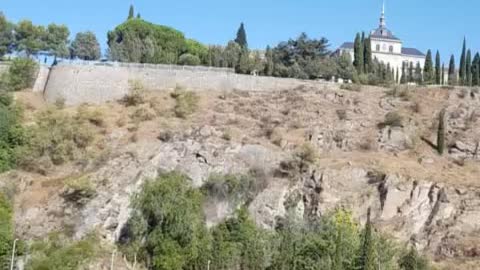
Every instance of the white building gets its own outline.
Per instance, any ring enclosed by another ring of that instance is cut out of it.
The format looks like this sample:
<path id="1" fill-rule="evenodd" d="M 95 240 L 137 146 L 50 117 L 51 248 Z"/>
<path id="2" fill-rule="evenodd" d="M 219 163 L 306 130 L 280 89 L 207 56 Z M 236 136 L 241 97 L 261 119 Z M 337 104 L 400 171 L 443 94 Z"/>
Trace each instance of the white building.
<path id="1" fill-rule="evenodd" d="M 372 57 L 383 63 L 388 64 L 396 71 L 398 67 L 399 77 L 401 77 L 403 64 L 404 62 L 407 68 L 412 62 L 414 69 L 418 62 L 423 70 L 426 55 L 417 49 L 403 47 L 402 41 L 398 38 L 386 27 L 385 14 L 385 10 L 383 6 L 379 27 L 371 32 L 369 36 L 371 41 L 371 45 Z M 344 42 L 337 51 L 339 53 L 350 53 L 352 61 L 354 58 L 354 42 Z"/>

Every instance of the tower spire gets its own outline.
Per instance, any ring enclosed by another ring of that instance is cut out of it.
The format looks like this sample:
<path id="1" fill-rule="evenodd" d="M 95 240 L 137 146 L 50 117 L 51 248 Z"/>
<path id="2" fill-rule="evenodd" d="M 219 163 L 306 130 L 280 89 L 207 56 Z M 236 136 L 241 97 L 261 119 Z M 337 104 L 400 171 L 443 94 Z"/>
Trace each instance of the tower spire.
<path id="1" fill-rule="evenodd" d="M 384 28 L 386 27 L 385 12 L 385 0 L 383 0 L 382 11 L 380 19 L 380 28 Z"/>

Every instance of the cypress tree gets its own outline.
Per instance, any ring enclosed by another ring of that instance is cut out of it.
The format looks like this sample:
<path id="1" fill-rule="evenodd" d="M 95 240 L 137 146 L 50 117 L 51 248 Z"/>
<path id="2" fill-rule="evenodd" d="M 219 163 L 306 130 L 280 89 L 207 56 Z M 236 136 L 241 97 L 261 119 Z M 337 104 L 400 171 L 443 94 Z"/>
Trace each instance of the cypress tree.
<path id="1" fill-rule="evenodd" d="M 462 85 L 465 85 L 466 79 L 466 40 L 464 37 L 462 52 L 460 60 L 459 81 L 461 86 Z"/>
<path id="2" fill-rule="evenodd" d="M 446 64 L 442 63 L 441 79 L 441 84 L 444 85 L 445 85 L 445 65 Z"/>
<path id="3" fill-rule="evenodd" d="M 451 55 L 449 66 L 448 77 L 448 84 L 454 86 L 452 85 L 456 85 L 457 81 L 457 76 L 455 68 L 455 62 L 454 55 Z"/>
<path id="4" fill-rule="evenodd" d="M 406 64 L 404 61 L 402 64 L 402 74 L 400 80 L 400 84 L 406 84 L 407 82 L 407 71 Z"/>
<path id="5" fill-rule="evenodd" d="M 362 74 L 364 70 L 363 71 L 364 65 L 364 60 L 363 45 L 361 41 L 361 37 L 359 33 L 357 33 L 354 44 L 354 66 L 356 67 L 358 74 Z"/>
<path id="6" fill-rule="evenodd" d="M 425 84 L 432 84 L 434 79 L 433 70 L 433 64 L 431 50 L 428 50 L 427 53 L 425 61 L 423 76 L 424 74 L 424 80 Z"/>
<path id="7" fill-rule="evenodd" d="M 367 214 L 367 220 L 362 241 L 361 256 L 360 254 L 359 269 L 362 270 L 374 270 L 376 265 L 375 260 L 375 250 L 374 246 L 371 219 L 370 220 L 371 211 L 369 207 Z"/>
<path id="8" fill-rule="evenodd" d="M 396 70 L 395 79 L 395 83 L 398 84 L 399 82 L 399 70 L 397 66 Z"/>
<path id="9" fill-rule="evenodd" d="M 417 62 L 415 69 L 415 82 L 419 85 L 421 85 L 423 83 L 422 70 L 419 62 Z"/>
<path id="10" fill-rule="evenodd" d="M 408 77 L 408 82 L 414 82 L 414 73 L 413 62 L 410 62 L 409 66 Z"/>
<path id="11" fill-rule="evenodd" d="M 480 85 L 480 54 L 478 53 L 476 53 L 473 60 L 472 65 L 472 84 L 473 86 L 477 86 Z"/>
<path id="12" fill-rule="evenodd" d="M 435 67 L 435 84 L 439 85 L 443 82 L 442 81 L 441 59 L 439 51 L 437 50 L 436 54 Z"/>
<path id="13" fill-rule="evenodd" d="M 235 41 L 238 44 L 244 49 L 247 49 L 248 47 L 247 37 L 244 25 L 244 23 L 242 22 L 237 32 L 236 38 Z"/>
<path id="14" fill-rule="evenodd" d="M 437 135 L 437 150 L 440 155 L 443 155 L 444 151 L 445 143 L 445 119 L 446 109 L 442 109 L 442 110 L 439 115 L 439 121 Z"/>
<path id="15" fill-rule="evenodd" d="M 363 44 L 364 44 L 364 72 L 367 73 L 371 73 L 372 71 L 372 55 L 371 40 L 370 38 L 366 38 Z"/>
<path id="16" fill-rule="evenodd" d="M 471 86 L 472 80 L 472 60 L 471 52 L 470 48 L 467 52 L 466 61 L 466 79 L 464 85 L 469 86 Z"/>
<path id="17" fill-rule="evenodd" d="M 137 19 L 141 19 L 141 14 L 139 13 L 137 13 Z"/>
<path id="18" fill-rule="evenodd" d="M 134 18 L 134 6 L 132 5 L 130 5 L 128 19 L 130 19 Z"/>

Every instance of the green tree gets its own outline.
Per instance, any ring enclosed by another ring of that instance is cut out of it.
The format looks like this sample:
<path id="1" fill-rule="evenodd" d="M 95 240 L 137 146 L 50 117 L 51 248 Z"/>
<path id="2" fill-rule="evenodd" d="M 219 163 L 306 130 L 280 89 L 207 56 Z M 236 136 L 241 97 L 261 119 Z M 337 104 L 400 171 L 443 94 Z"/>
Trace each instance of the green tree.
<path id="1" fill-rule="evenodd" d="M 422 70 L 419 62 L 417 62 L 415 69 L 415 82 L 420 85 L 424 83 L 423 82 Z"/>
<path id="2" fill-rule="evenodd" d="M 445 127 L 445 119 L 446 109 L 442 109 L 442 110 L 439 114 L 438 122 L 439 120 L 437 135 L 437 150 L 440 155 L 443 155 L 445 146 L 445 136 L 446 132 Z"/>
<path id="3" fill-rule="evenodd" d="M 65 57 L 69 55 L 68 45 L 68 39 L 70 32 L 67 26 L 63 25 L 49 24 L 46 30 L 46 36 L 45 40 L 46 44 L 46 49 L 50 51 L 54 56 L 59 57 Z"/>
<path id="4" fill-rule="evenodd" d="M 8 21 L 1 11 L 0 13 L 0 57 L 1 57 L 7 53 L 8 53 L 10 48 L 14 41 L 14 39 L 12 34 L 13 28 L 14 30 L 14 25 Z"/>
<path id="5" fill-rule="evenodd" d="M 131 5 L 130 4 L 129 11 L 128 19 L 133 19 L 134 17 L 134 7 L 135 6 Z"/>
<path id="6" fill-rule="evenodd" d="M 419 255 L 417 251 L 413 247 L 401 257 L 399 261 L 399 265 L 401 270 L 428 270 L 429 268 L 428 260 L 425 258 Z"/>
<path id="7" fill-rule="evenodd" d="M 409 64 L 408 71 L 408 82 L 415 82 L 414 70 L 413 63 L 414 62 L 410 62 Z"/>
<path id="8" fill-rule="evenodd" d="M 236 35 L 235 42 L 240 45 L 243 49 L 248 49 L 248 45 L 246 32 L 245 30 L 244 23 L 242 22 L 238 30 Z"/>
<path id="9" fill-rule="evenodd" d="M 407 65 L 404 61 L 402 64 L 402 72 L 400 80 L 400 84 L 406 84 L 408 82 L 407 73 Z"/>
<path id="10" fill-rule="evenodd" d="M 441 63 L 441 59 L 439 51 L 437 49 L 435 60 L 435 84 L 440 85 L 442 82 L 442 74 Z"/>
<path id="11" fill-rule="evenodd" d="M 235 68 L 239 65 L 240 57 L 242 53 L 242 49 L 239 44 L 233 41 L 230 41 L 224 51 L 224 58 L 226 62 L 226 66 L 230 68 Z"/>
<path id="12" fill-rule="evenodd" d="M 5 195 L 4 193 L 0 191 L 0 266 L 3 269 L 8 269 L 9 264 L 10 260 L 11 250 L 13 239 L 13 221 L 12 219 L 13 215 L 13 211 L 12 206 L 9 199 Z"/>
<path id="13" fill-rule="evenodd" d="M 459 79 L 460 86 L 461 85 L 465 85 L 466 79 L 466 38 L 464 38 L 463 44 L 461 57 L 460 60 Z"/>
<path id="14" fill-rule="evenodd" d="M 423 75 L 425 84 L 430 84 L 434 83 L 434 78 L 435 80 L 434 74 L 433 63 L 432 59 L 432 55 L 431 50 L 428 50 L 427 53 L 425 61 Z"/>
<path id="15" fill-rule="evenodd" d="M 473 86 L 477 86 L 480 85 L 480 54 L 478 53 L 476 53 L 472 62 L 472 84 Z"/>
<path id="16" fill-rule="evenodd" d="M 100 59 L 101 54 L 100 45 L 94 33 L 90 31 L 85 32 L 81 32 L 77 33 L 75 38 L 72 43 L 70 49 L 72 59 L 73 58 L 79 58 L 85 60 L 96 60 Z"/>
<path id="17" fill-rule="evenodd" d="M 353 63 L 357 70 L 358 74 L 360 74 L 364 73 L 364 52 L 363 45 L 361 39 L 361 37 L 359 33 L 357 33 L 354 43 L 354 63 Z"/>
<path id="18" fill-rule="evenodd" d="M 180 55 L 180 57 L 178 63 L 180 65 L 193 66 L 197 66 L 201 64 L 201 61 L 199 57 L 198 56 L 187 53 Z"/>
<path id="19" fill-rule="evenodd" d="M 16 29 L 16 38 L 18 46 L 18 50 L 23 51 L 28 55 L 34 54 L 35 53 L 46 48 L 45 38 L 46 34 L 46 29 L 42 26 L 35 26 L 32 22 L 27 20 L 23 20 L 18 23 Z"/>
<path id="20" fill-rule="evenodd" d="M 451 55 L 449 66 L 448 75 L 448 84 L 453 86 L 457 84 L 457 75 L 455 67 L 455 60 L 454 55 Z"/>
<path id="21" fill-rule="evenodd" d="M 203 222 L 202 205 L 203 197 L 200 191 L 191 187 L 186 176 L 175 172 L 161 175 L 157 180 L 146 182 L 141 191 L 133 200 L 134 215 L 128 223 L 130 234 L 120 241 L 124 245 L 135 244 L 140 247 L 139 254 L 141 259 L 146 262 L 148 268 L 171 270 L 195 269 L 206 264 L 202 256 L 207 252 L 209 248 L 205 241 L 206 233 Z"/>
<path id="22" fill-rule="evenodd" d="M 359 269 L 364 270 L 372 270 L 376 269 L 375 256 L 375 243 L 373 237 L 373 230 L 370 218 L 370 207 L 367 213 L 367 220 L 364 231 L 363 236 L 361 247 L 361 252 L 359 260 Z"/>
<path id="23" fill-rule="evenodd" d="M 0 91 L 18 91 L 26 89 L 32 87 L 38 70 L 38 66 L 36 62 L 31 59 L 27 58 L 17 58 L 13 60 L 6 73 L 2 74 L 0 78 Z"/>
<path id="24" fill-rule="evenodd" d="M 370 38 L 366 38 L 364 44 L 364 72 L 367 73 L 371 73 L 372 71 L 372 62 L 373 60 L 372 55 L 371 44 L 371 40 Z"/>
<path id="25" fill-rule="evenodd" d="M 271 50 L 270 46 L 267 46 L 265 56 L 265 61 L 266 59 L 264 74 L 268 76 L 272 76 L 274 72 L 274 62 L 272 48 Z"/>
<path id="26" fill-rule="evenodd" d="M 445 85 L 445 65 L 446 64 L 442 63 L 442 67 L 441 78 L 441 84 L 444 85 Z"/>
<path id="27" fill-rule="evenodd" d="M 472 57 L 470 49 L 468 49 L 466 59 L 466 78 L 464 84 L 464 85 L 469 86 L 471 86 L 472 82 Z"/>

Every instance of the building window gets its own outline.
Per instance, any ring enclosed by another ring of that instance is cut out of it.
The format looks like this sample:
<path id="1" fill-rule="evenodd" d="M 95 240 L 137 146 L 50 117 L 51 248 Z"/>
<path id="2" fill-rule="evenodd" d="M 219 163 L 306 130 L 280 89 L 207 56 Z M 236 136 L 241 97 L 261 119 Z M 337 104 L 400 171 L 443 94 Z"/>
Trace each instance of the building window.
<path id="1" fill-rule="evenodd" d="M 392 53 L 393 53 L 393 46 L 389 46 L 389 52 Z"/>
<path id="2" fill-rule="evenodd" d="M 376 46 L 376 51 L 380 51 L 380 45 L 378 43 Z"/>

